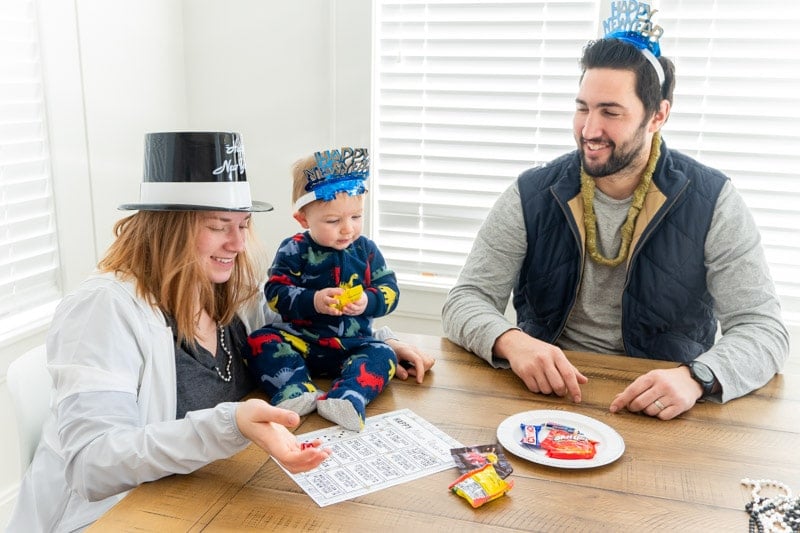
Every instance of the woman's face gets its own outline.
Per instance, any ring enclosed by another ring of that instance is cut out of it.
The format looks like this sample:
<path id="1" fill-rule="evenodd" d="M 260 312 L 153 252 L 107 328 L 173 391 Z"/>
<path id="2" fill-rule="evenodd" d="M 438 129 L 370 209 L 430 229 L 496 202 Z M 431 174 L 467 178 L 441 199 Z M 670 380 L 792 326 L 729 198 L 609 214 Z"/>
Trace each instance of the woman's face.
<path id="1" fill-rule="evenodd" d="M 246 239 L 252 213 L 213 211 L 201 215 L 199 235 L 197 241 L 197 249 L 201 264 L 210 281 L 214 283 L 224 283 L 230 278 L 237 254 L 245 249 Z"/>

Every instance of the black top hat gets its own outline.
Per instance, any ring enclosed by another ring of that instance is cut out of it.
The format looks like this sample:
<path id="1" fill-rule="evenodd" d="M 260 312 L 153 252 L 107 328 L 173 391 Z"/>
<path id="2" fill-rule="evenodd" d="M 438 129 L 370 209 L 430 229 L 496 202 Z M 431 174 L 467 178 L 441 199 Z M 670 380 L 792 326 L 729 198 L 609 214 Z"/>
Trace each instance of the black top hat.
<path id="1" fill-rule="evenodd" d="M 144 177 L 140 189 L 140 203 L 123 204 L 118 207 L 123 210 L 176 211 L 210 210 L 217 211 L 268 211 L 273 209 L 270 203 L 251 201 L 250 188 L 247 180 L 243 146 L 241 136 L 233 132 L 160 132 L 145 134 L 144 167 Z"/>

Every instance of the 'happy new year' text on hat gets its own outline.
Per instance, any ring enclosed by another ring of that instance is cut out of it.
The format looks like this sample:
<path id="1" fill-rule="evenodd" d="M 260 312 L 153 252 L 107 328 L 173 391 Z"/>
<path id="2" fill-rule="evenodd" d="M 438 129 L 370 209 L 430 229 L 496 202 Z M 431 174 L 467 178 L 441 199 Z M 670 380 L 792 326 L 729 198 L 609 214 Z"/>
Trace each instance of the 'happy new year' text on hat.
<path id="1" fill-rule="evenodd" d="M 273 210 L 270 204 L 252 200 L 246 174 L 244 151 L 241 136 L 234 132 L 159 132 L 145 134 L 144 165 L 144 175 L 140 190 L 140 202 L 120 205 L 120 210 L 176 211 L 203 210 L 251 212 Z"/>

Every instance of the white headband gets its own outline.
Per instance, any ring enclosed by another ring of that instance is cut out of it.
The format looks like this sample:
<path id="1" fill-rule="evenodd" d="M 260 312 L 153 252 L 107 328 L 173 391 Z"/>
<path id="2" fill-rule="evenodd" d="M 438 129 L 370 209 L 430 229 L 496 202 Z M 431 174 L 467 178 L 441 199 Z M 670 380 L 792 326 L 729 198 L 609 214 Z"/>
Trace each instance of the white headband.
<path id="1" fill-rule="evenodd" d="M 298 198 L 293 205 L 294 211 L 298 211 L 305 206 L 319 199 L 326 201 L 331 201 L 329 200 L 318 196 L 316 191 L 311 191 Z M 365 194 L 368 190 L 365 184 L 361 181 L 356 186 L 349 189 L 344 189 L 336 192 L 344 192 L 351 196 Z"/>
<path id="2" fill-rule="evenodd" d="M 646 48 L 642 48 L 641 51 L 645 57 L 652 65 L 655 69 L 659 80 L 660 87 L 663 87 L 665 80 L 665 74 L 662 66 L 660 62 L 652 52 Z"/>

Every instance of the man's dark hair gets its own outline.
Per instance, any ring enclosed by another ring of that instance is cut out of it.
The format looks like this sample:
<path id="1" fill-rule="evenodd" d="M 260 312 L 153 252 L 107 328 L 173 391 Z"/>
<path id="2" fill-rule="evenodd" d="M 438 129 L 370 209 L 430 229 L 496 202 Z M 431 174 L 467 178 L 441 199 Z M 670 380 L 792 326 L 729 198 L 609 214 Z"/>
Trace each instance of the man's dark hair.
<path id="1" fill-rule="evenodd" d="M 675 68 L 672 61 L 663 56 L 658 59 L 664 71 L 665 79 L 663 85 L 659 86 L 658 76 L 654 67 L 641 51 L 633 45 L 617 39 L 602 39 L 588 42 L 584 48 L 583 55 L 580 61 L 582 72 L 581 79 L 587 69 L 600 68 L 606 68 L 632 71 L 636 77 L 636 94 L 642 102 L 648 116 L 658 111 L 661 100 L 666 99 L 672 104 L 675 81 Z"/>

